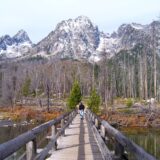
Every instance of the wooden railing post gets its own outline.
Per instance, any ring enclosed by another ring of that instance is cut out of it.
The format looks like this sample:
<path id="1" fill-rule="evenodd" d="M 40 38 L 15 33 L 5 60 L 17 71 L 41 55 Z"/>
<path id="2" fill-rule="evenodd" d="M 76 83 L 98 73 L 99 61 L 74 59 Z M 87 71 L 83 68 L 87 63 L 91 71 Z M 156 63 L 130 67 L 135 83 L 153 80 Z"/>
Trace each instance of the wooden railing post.
<path id="1" fill-rule="evenodd" d="M 98 130 L 99 125 L 98 127 L 98 121 L 96 117 L 95 122 L 95 126 Z"/>
<path id="2" fill-rule="evenodd" d="M 69 115 L 70 117 L 70 122 L 71 120 L 70 124 L 72 124 L 73 116 L 74 118 L 74 113 L 73 112 Z"/>
<path id="3" fill-rule="evenodd" d="M 64 117 L 61 121 L 61 130 L 64 126 Z M 63 137 L 65 134 L 65 130 L 62 134 Z"/>
<path id="4" fill-rule="evenodd" d="M 74 116 L 74 111 L 70 114 L 72 115 L 72 120 Z"/>
<path id="5" fill-rule="evenodd" d="M 116 158 L 122 158 L 124 155 L 124 147 L 119 143 L 115 140 L 115 154 Z"/>
<path id="6" fill-rule="evenodd" d="M 106 133 L 105 128 L 102 124 L 100 127 L 101 133 L 102 138 L 105 139 Z"/>
<path id="7" fill-rule="evenodd" d="M 92 117 L 91 118 L 93 124 L 94 122 L 94 116 L 92 112 Z"/>
<path id="8" fill-rule="evenodd" d="M 33 139 L 33 140 L 27 143 L 26 146 L 26 158 L 27 160 L 31 160 L 36 156 L 36 152 L 37 148 L 36 139 Z"/>
<path id="9" fill-rule="evenodd" d="M 51 128 L 51 139 L 54 139 L 56 135 L 56 126 L 54 124 Z M 56 141 L 53 145 L 53 150 L 54 152 L 57 148 L 57 143 Z"/>
<path id="10" fill-rule="evenodd" d="M 72 115 L 71 112 L 68 116 L 68 123 L 69 121 L 71 125 L 72 123 Z"/>
<path id="11" fill-rule="evenodd" d="M 53 139 L 55 137 L 56 133 L 56 126 L 54 125 L 52 125 L 51 130 L 51 138 Z"/>
<path id="12" fill-rule="evenodd" d="M 90 113 L 89 111 L 89 116 L 91 122 L 92 115 L 91 111 Z"/>

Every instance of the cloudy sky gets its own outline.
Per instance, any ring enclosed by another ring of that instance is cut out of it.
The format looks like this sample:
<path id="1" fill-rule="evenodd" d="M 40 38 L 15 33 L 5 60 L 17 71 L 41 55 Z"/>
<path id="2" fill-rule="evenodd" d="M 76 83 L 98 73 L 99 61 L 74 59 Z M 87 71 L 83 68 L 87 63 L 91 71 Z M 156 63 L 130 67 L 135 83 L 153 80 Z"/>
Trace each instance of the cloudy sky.
<path id="1" fill-rule="evenodd" d="M 110 33 L 117 29 L 122 23 L 128 23 L 135 22 L 145 24 L 149 23 L 153 20 L 157 20 L 160 15 L 160 0 L 0 0 L 0 36 L 7 34 L 13 36 L 18 30 L 22 29 L 26 30 L 29 36 L 34 43 L 39 41 L 46 36 L 49 32 L 53 30 L 60 21 L 71 18 L 76 18 L 77 16 L 84 15 L 90 18 L 92 22 L 98 26 L 100 30 L 106 33 Z"/>

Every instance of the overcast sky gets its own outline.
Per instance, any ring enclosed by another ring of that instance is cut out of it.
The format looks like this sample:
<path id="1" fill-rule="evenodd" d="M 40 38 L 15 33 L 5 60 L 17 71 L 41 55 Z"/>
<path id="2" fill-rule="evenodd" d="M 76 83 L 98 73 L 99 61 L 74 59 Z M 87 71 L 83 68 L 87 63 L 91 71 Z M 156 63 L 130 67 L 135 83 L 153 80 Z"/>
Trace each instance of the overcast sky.
<path id="1" fill-rule="evenodd" d="M 84 15 L 90 18 L 92 22 L 98 26 L 100 30 L 106 33 L 110 33 L 117 29 L 122 23 L 128 23 L 135 22 L 144 24 L 148 24 L 153 20 L 157 20 L 160 15 L 160 0 L 0 0 L 0 36 L 7 34 L 13 36 L 18 30 L 22 29 L 26 30 L 31 40 L 35 43 L 39 41 L 43 38 L 48 35 L 50 31 L 54 30 L 56 26 L 60 21 L 65 20 L 71 18 L 76 18 L 77 16 Z"/>

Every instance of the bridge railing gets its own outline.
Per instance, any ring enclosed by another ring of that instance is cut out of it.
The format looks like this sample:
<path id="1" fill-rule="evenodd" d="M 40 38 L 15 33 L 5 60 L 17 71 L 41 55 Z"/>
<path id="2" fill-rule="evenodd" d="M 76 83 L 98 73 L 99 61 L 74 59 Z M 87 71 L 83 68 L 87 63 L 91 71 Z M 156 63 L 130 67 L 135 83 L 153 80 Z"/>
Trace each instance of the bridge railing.
<path id="1" fill-rule="evenodd" d="M 36 127 L 31 130 L 26 132 L 11 140 L 0 145 L 0 160 L 2 160 L 8 157 L 19 150 L 21 148 L 25 146 L 26 146 L 26 151 L 24 156 L 27 157 L 24 159 L 31 160 L 36 159 L 41 160 L 45 159 L 45 158 L 48 154 L 49 151 L 53 149 L 55 151 L 57 142 L 56 144 L 57 139 L 59 136 L 64 134 L 65 129 L 72 121 L 75 116 L 77 111 L 75 110 L 73 111 L 65 114 L 53 120 L 47 122 Z M 37 143 L 38 145 L 37 139 L 38 135 L 39 135 L 45 131 L 49 130 L 50 129 L 51 131 L 50 140 L 49 142 L 43 150 L 38 154 L 37 153 Z M 57 126 L 60 124 L 61 127 L 57 131 Z"/>
<path id="2" fill-rule="evenodd" d="M 95 114 L 89 110 L 87 110 L 87 114 L 90 121 L 97 129 L 100 133 L 102 138 L 107 145 L 107 140 L 111 139 L 114 143 L 114 154 L 117 160 L 118 159 L 127 159 L 127 157 L 125 153 L 126 150 L 127 154 L 129 152 L 135 156 L 136 160 L 156 160 L 156 158 L 148 153 L 142 148 L 130 140 L 126 137 L 119 131 L 110 125 L 107 121 L 103 120 L 100 118 Z"/>

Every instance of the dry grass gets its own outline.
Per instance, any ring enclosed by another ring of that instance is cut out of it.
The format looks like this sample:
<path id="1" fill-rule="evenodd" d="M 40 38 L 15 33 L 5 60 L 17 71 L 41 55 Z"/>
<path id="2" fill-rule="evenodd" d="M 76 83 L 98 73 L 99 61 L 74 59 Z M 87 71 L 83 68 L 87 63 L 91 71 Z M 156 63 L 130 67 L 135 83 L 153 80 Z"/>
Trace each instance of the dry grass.
<path id="1" fill-rule="evenodd" d="M 3 117 L 2 119 L 10 119 L 16 122 L 26 121 L 29 122 L 31 121 L 36 123 L 40 123 L 45 122 L 49 120 L 53 119 L 57 117 L 61 114 L 62 114 L 62 111 L 51 110 L 49 113 L 44 108 L 43 110 L 39 108 L 32 106 L 33 107 L 28 106 L 30 107 L 25 106 L 25 107 L 18 106 L 13 109 L 15 110 L 13 110 L 9 108 L 0 108 L 0 112 Z"/>

